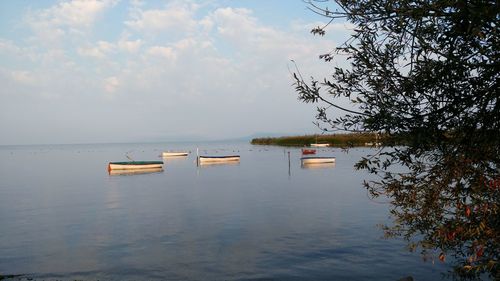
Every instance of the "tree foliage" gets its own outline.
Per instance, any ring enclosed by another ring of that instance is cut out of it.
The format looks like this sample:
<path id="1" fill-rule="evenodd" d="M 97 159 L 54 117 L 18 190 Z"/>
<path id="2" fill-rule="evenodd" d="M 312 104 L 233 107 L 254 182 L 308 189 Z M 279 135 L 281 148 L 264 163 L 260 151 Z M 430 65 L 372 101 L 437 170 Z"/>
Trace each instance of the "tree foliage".
<path id="1" fill-rule="evenodd" d="M 332 10 L 328 1 L 307 1 L 309 9 L 327 18 L 326 25 L 314 28 L 311 33 L 325 37 L 329 23 L 342 19 L 355 25 L 350 39 L 330 52 L 319 56 L 328 63 L 338 55 L 347 56 L 350 68 L 334 67 L 331 76 L 322 80 L 312 78 L 306 81 L 298 70 L 294 73 L 295 85 L 300 101 L 317 104 L 319 125 L 326 131 L 343 130 L 347 131 L 378 132 L 387 136 L 382 149 L 373 155 L 360 159 L 356 168 L 365 169 L 378 176 L 379 180 L 364 182 L 372 197 L 386 196 L 392 199 L 391 212 L 394 217 L 394 224 L 385 228 L 387 234 L 406 237 L 412 249 L 420 249 L 424 255 L 444 260 L 453 255 L 457 276 L 474 278 L 484 274 L 500 280 L 499 262 L 500 236 L 500 121 L 499 4 L 495 1 L 397 0 L 336 0 L 337 9 Z M 403 139 L 406 146 L 394 146 Z M 346 99 L 350 105 L 343 105 Z"/>

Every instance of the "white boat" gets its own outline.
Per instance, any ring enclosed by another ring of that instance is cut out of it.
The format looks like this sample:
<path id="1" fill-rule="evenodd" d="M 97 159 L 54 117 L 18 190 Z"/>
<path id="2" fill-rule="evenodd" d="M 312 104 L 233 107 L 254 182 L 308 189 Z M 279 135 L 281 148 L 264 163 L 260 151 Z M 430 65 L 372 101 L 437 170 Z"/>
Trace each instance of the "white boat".
<path id="1" fill-rule="evenodd" d="M 239 162 L 240 160 L 240 156 L 238 155 L 230 155 L 228 156 L 198 156 L 198 163 L 216 163 L 235 162 Z"/>
<path id="2" fill-rule="evenodd" d="M 313 143 L 309 145 L 311 146 L 309 147 L 329 147 L 329 143 Z"/>
<path id="3" fill-rule="evenodd" d="M 302 165 L 311 164 L 318 164 L 331 163 L 335 163 L 335 157 L 302 157 L 301 159 L 301 163 Z"/>
<path id="4" fill-rule="evenodd" d="M 172 157 L 187 156 L 188 154 L 188 152 L 162 152 L 162 157 Z"/>
<path id="5" fill-rule="evenodd" d="M 129 170 L 148 169 L 154 169 L 163 168 L 163 162 L 161 161 L 129 161 L 127 162 L 110 162 L 108 165 L 108 171 L 117 170 Z"/>

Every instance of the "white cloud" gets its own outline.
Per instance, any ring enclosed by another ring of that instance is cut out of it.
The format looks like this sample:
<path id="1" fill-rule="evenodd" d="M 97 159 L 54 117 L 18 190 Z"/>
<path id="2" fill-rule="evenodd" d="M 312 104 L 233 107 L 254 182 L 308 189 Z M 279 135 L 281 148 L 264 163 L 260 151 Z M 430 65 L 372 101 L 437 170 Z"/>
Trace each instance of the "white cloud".
<path id="1" fill-rule="evenodd" d="M 312 51 L 310 42 L 292 35 L 286 31 L 267 26 L 259 23 L 257 19 L 253 15 L 251 10 L 246 9 L 232 8 L 231 7 L 218 9 L 212 13 L 211 18 L 216 24 L 217 31 L 220 36 L 232 44 L 237 52 L 246 52 L 256 56 L 268 56 L 272 59 L 273 56 L 279 56 L 279 58 L 288 58 L 298 52 L 310 52 Z"/>
<path id="2" fill-rule="evenodd" d="M 187 50 L 194 47 L 197 43 L 197 41 L 193 38 L 186 38 L 179 41 L 174 44 L 175 48 L 181 50 Z"/>
<path id="3" fill-rule="evenodd" d="M 122 40 L 118 41 L 118 47 L 121 51 L 122 50 L 126 51 L 130 53 L 134 53 L 138 52 L 142 45 L 143 45 L 143 41 L 139 39 L 137 40 L 132 40 L 120 39 Z"/>
<path id="4" fill-rule="evenodd" d="M 318 55 L 333 47 L 331 39 L 312 37 L 305 26 L 275 27 L 263 23 L 250 9 L 229 7 L 202 9 L 185 1 L 174 1 L 158 9 L 152 9 L 141 1 L 121 2 L 120 11 L 129 9 L 128 19 L 113 22 L 113 35 L 91 29 L 114 1 L 77 0 L 68 2 L 62 2 L 43 10 L 31 12 L 28 17 L 35 40 L 25 37 L 12 41 L 0 39 L 0 69 L 4 68 L 0 78 L 8 88 L 0 89 L 0 95 L 18 98 L 21 105 L 27 96 L 43 101 L 50 99 L 46 109 L 47 113 L 57 106 L 85 112 L 98 108 L 102 109 L 100 117 L 108 115 L 110 111 L 121 114 L 137 109 L 142 117 L 139 121 L 124 120 L 124 122 L 149 122 L 153 126 L 141 127 L 148 134 L 148 128 L 168 127 L 184 134 L 186 127 L 208 137 L 215 135 L 242 135 L 261 130 L 270 131 L 274 128 L 295 128 L 299 122 L 310 124 L 313 114 L 306 117 L 294 111 L 305 107 L 296 101 L 287 67 L 290 59 L 295 59 L 304 73 L 315 75 L 329 66 L 316 59 Z M 253 115 L 252 120 L 238 120 L 242 125 L 235 128 L 233 119 L 227 116 Z M 114 12 L 105 14 L 105 21 L 117 21 Z M 227 111 L 214 113 L 207 108 L 224 107 Z M 94 131 L 91 121 L 87 134 Z M 185 108 L 190 108 L 195 114 L 188 114 Z M 177 123 L 180 118 L 184 122 L 182 128 Z M 299 27 L 307 30 L 298 33 Z M 119 92 L 121 99 L 114 99 Z M 80 58 L 96 58 L 91 61 Z M 48 46 L 40 46 L 40 41 Z"/>
<path id="5" fill-rule="evenodd" d="M 11 41 L 5 40 L 0 38 L 0 52 L 5 53 L 20 53 L 21 50 L 22 49 L 17 46 Z"/>
<path id="6" fill-rule="evenodd" d="M 198 22 L 199 26 L 201 27 L 204 32 L 210 32 L 213 28 L 215 24 L 211 18 L 207 16 L 208 17 L 205 17 Z"/>
<path id="7" fill-rule="evenodd" d="M 135 30 L 144 31 L 156 32 L 168 30 L 173 30 L 181 32 L 190 31 L 196 27 L 196 21 L 193 16 L 197 6 L 192 4 L 187 3 L 184 1 L 177 1 L 169 4 L 163 9 L 142 10 L 139 5 L 135 7 L 133 19 L 125 22 L 125 25 Z"/>
<path id="8" fill-rule="evenodd" d="M 327 22 L 322 21 L 310 22 L 298 21 L 294 21 L 291 25 L 292 30 L 296 32 L 305 32 L 309 33 L 313 28 L 319 27 L 323 27 L 326 25 L 325 29 L 327 36 L 335 35 L 333 33 L 339 32 L 348 33 L 352 31 L 355 27 L 352 23 L 346 22 L 333 22 L 327 25 L 326 26 Z"/>
<path id="9" fill-rule="evenodd" d="M 215 11 L 212 15 L 213 21 L 216 23 L 218 32 L 225 37 L 234 41 L 249 40 L 253 40 L 254 36 L 259 35 L 259 31 L 266 31 L 264 30 L 258 30 L 256 20 L 252 15 L 252 11 L 248 9 L 240 8 L 232 8 L 228 7 L 226 8 L 220 8 Z"/>
<path id="10" fill-rule="evenodd" d="M 68 2 L 61 2 L 55 6 L 41 11 L 34 16 L 40 21 L 49 23 L 53 26 L 87 27 L 93 24 L 98 15 L 101 13 L 107 8 L 116 4 L 116 0 L 75 0 Z"/>
<path id="11" fill-rule="evenodd" d="M 145 51 L 149 58 L 153 57 L 162 58 L 164 60 L 153 59 L 137 62 L 133 67 L 123 71 L 122 75 L 127 74 L 129 78 L 123 78 L 128 83 L 126 88 L 142 87 L 142 92 L 164 92 L 158 89 L 175 89 L 168 92 L 169 101 L 174 100 L 173 95 L 177 98 L 191 103 L 206 104 L 211 100 L 224 99 L 226 103 L 232 103 L 236 108 L 245 104 L 259 102 L 258 99 L 263 98 L 266 92 L 275 91 L 280 87 L 288 92 L 292 81 L 287 70 L 287 65 L 290 59 L 306 58 L 313 61 L 331 45 L 331 41 L 325 40 L 320 44 L 314 43 L 314 38 L 304 37 L 260 23 L 250 9 L 234 8 L 219 8 L 202 18 L 195 24 L 199 32 L 184 35 L 182 39 L 166 44 L 160 44 L 147 47 Z M 193 14 L 188 21 L 196 21 Z M 207 30 L 216 30 L 217 34 L 207 32 Z M 145 40 L 143 45 L 147 46 L 149 42 Z"/>
<path id="12" fill-rule="evenodd" d="M 40 41 L 49 44 L 59 41 L 64 36 L 68 34 L 80 34 L 92 26 L 100 15 L 107 9 L 115 5 L 118 0 L 73 0 L 68 2 L 61 2 L 49 8 L 37 11 L 33 11 L 26 16 L 25 20 L 32 29 Z"/>
<path id="13" fill-rule="evenodd" d="M 98 41 L 95 47 L 78 48 L 77 51 L 81 56 L 84 56 L 98 58 L 105 58 L 107 54 L 108 54 L 114 50 L 115 48 L 114 44 L 104 41 Z"/>
<path id="14" fill-rule="evenodd" d="M 150 55 L 162 57 L 170 60 L 174 60 L 176 57 L 176 55 L 174 50 L 172 47 L 154 46 L 150 48 L 149 48 L 147 52 Z"/>

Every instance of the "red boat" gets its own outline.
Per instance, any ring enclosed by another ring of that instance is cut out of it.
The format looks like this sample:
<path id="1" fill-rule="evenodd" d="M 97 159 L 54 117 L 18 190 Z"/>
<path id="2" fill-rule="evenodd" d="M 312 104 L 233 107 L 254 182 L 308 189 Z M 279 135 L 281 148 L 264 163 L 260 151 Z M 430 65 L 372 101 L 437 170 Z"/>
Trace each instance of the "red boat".
<path id="1" fill-rule="evenodd" d="M 302 154 L 305 155 L 316 154 L 316 150 L 314 149 L 302 149 Z"/>

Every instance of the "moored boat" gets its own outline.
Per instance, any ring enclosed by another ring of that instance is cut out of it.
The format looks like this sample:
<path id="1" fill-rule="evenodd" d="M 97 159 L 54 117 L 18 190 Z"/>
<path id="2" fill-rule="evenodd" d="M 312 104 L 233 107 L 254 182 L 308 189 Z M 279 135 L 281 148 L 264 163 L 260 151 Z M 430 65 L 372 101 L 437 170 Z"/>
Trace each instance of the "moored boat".
<path id="1" fill-rule="evenodd" d="M 331 163 L 335 163 L 335 157 L 302 157 L 301 159 L 301 163 L 304 165 L 307 164 L 314 164 Z"/>
<path id="2" fill-rule="evenodd" d="M 302 149 L 302 154 L 306 155 L 315 154 L 316 154 L 316 150 L 314 149 Z"/>
<path id="3" fill-rule="evenodd" d="M 160 173 L 164 171 L 163 168 L 145 168 L 143 169 L 130 169 L 124 170 L 126 169 L 118 170 L 109 170 L 109 175 L 115 176 L 118 175 L 132 175 L 145 174 L 156 173 Z"/>
<path id="4" fill-rule="evenodd" d="M 162 152 L 162 157 L 172 157 L 187 156 L 188 154 L 188 152 Z"/>
<path id="5" fill-rule="evenodd" d="M 148 169 L 154 169 L 163 168 L 163 161 L 128 161 L 124 162 L 109 162 L 108 167 L 108 171 L 115 170 L 127 170 Z"/>
<path id="6" fill-rule="evenodd" d="M 329 143 L 312 143 L 311 142 L 310 147 L 328 147 L 330 146 Z"/>
<path id="7" fill-rule="evenodd" d="M 238 155 L 229 155 L 227 156 L 198 156 L 198 163 L 214 163 L 221 162 L 219 163 L 230 162 L 239 162 L 240 160 L 240 156 Z"/>

